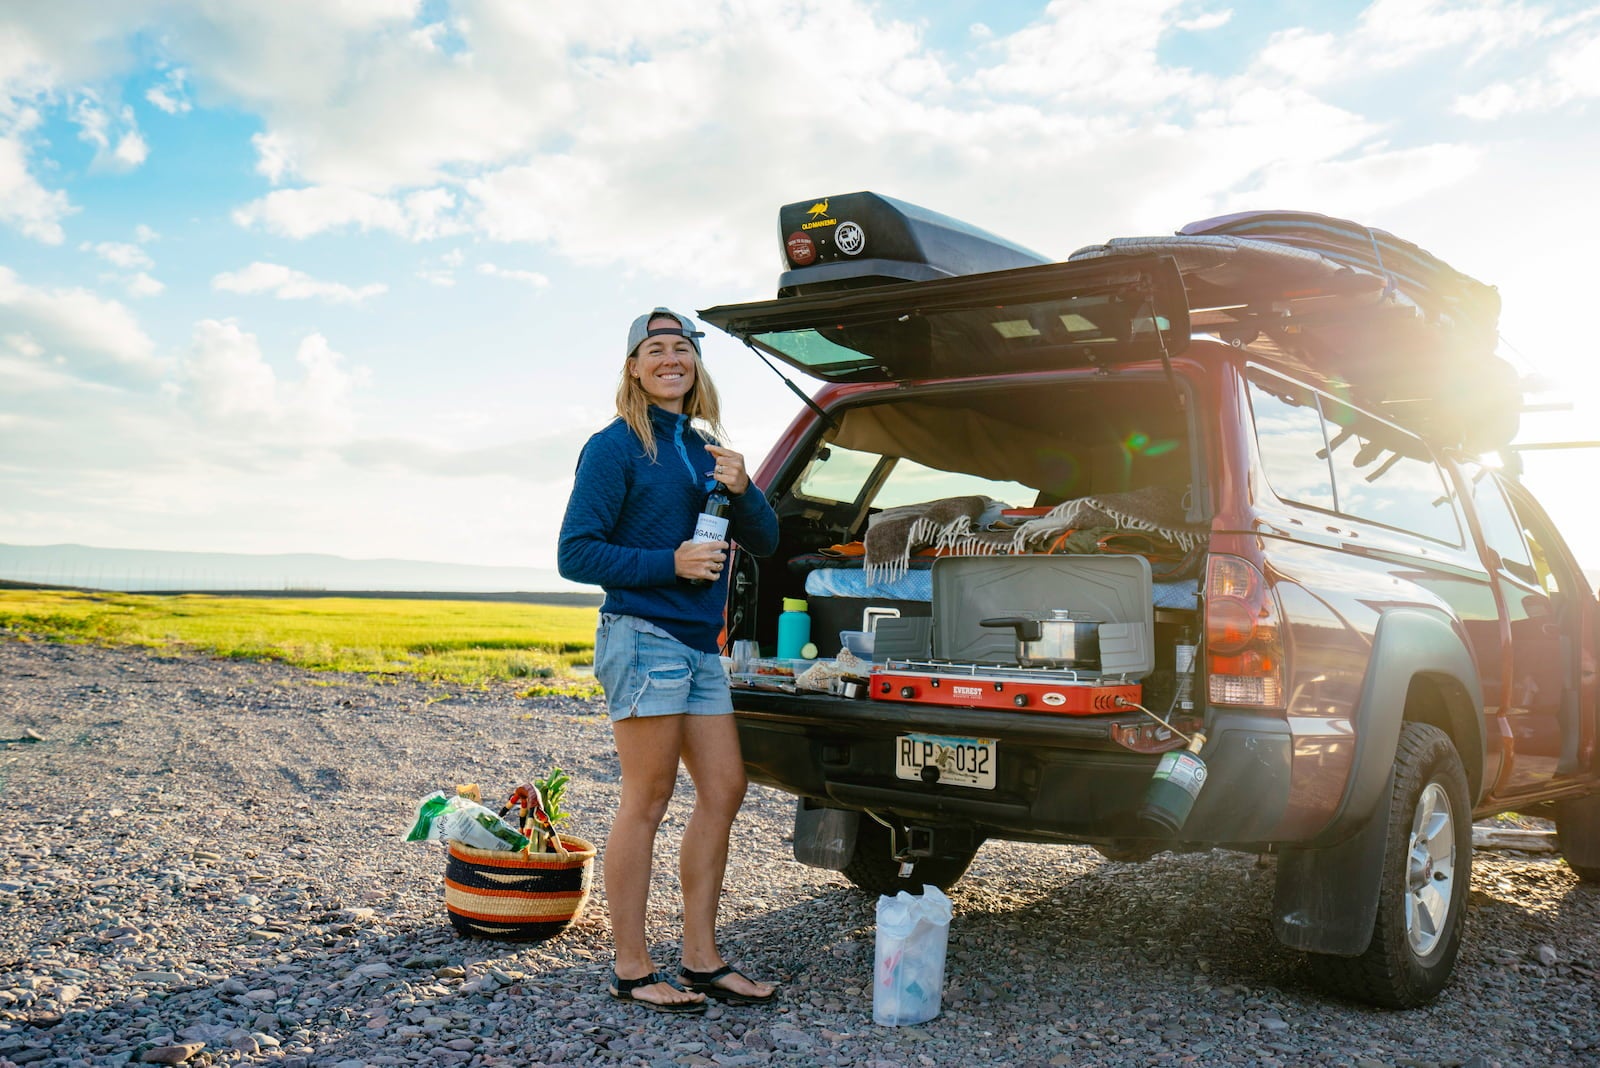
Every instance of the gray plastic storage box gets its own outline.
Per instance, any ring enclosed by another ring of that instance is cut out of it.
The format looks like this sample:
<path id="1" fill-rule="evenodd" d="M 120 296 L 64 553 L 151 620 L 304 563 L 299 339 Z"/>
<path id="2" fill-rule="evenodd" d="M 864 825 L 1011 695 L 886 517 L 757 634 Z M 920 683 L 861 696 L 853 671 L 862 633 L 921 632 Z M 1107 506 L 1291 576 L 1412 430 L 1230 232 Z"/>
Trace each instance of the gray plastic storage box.
<path id="1" fill-rule="evenodd" d="M 980 626 L 980 620 L 1008 616 L 1046 616 L 1054 610 L 1066 610 L 1102 624 L 1099 631 L 1101 675 L 1143 677 L 1154 668 L 1154 621 L 1152 572 L 1148 560 L 1138 555 L 1093 554 L 1089 555 L 1028 555 L 981 557 L 943 557 L 936 560 L 932 572 L 933 658 L 961 662 L 1016 663 L 1016 642 L 1013 630 Z"/>

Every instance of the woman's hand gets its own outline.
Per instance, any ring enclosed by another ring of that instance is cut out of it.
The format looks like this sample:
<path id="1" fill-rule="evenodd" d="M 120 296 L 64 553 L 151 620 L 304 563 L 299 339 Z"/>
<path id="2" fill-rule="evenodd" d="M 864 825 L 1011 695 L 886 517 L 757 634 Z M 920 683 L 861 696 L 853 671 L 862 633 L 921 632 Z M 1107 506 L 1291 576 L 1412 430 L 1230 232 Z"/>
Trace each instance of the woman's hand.
<path id="1" fill-rule="evenodd" d="M 748 489 L 750 481 L 742 454 L 716 445 L 707 444 L 705 448 L 715 457 L 714 479 L 722 484 L 734 495 L 740 495 Z"/>
<path id="2" fill-rule="evenodd" d="M 693 580 L 716 580 L 724 569 L 729 543 L 722 541 L 699 542 L 686 540 L 675 549 L 675 573 L 681 578 Z"/>

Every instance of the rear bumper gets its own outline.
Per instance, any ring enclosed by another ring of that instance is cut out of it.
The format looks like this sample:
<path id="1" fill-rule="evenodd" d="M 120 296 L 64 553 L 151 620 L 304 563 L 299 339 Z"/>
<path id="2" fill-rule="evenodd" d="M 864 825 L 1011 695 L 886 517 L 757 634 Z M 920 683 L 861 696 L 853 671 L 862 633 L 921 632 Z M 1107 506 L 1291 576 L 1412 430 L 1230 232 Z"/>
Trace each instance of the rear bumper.
<path id="1" fill-rule="evenodd" d="M 986 837 L 1025 841 L 1089 841 L 1158 837 L 1137 815 L 1160 756 L 1130 752 L 1112 741 L 1113 724 L 1140 722 L 1139 713 L 1087 717 L 1059 716 L 874 702 L 824 696 L 735 691 L 735 706 L 743 754 L 750 779 L 834 807 L 870 810 L 914 823 L 973 827 Z M 1267 842 L 1288 804 L 1292 741 L 1283 720 L 1225 714 L 1215 718 L 1203 753 L 1209 776 L 1180 835 L 1187 842 L 1248 845 Z M 896 737 L 911 732 L 997 739 L 996 789 L 990 790 L 902 779 L 895 774 Z"/>

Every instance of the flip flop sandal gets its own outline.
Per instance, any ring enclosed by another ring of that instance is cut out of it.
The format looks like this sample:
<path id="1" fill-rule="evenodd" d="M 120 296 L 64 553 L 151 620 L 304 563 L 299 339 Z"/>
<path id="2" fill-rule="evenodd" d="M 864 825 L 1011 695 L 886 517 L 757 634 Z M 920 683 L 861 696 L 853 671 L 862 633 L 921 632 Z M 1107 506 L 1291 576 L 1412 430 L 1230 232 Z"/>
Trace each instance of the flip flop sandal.
<path id="1" fill-rule="evenodd" d="M 677 990 L 685 989 L 662 970 L 658 970 L 642 978 L 627 980 L 622 979 L 613 972 L 613 983 L 606 989 L 612 998 L 638 1005 L 653 1011 L 675 1014 L 704 1014 L 707 1004 L 705 997 L 698 1001 L 660 1003 L 633 996 L 633 990 L 663 982 Z"/>
<path id="2" fill-rule="evenodd" d="M 680 977 L 685 988 L 731 1004 L 757 1005 L 769 1003 L 777 997 L 776 989 L 763 996 L 746 994 L 720 985 L 715 981 L 726 976 L 737 975 L 749 981 L 755 982 L 732 966 L 726 965 L 714 971 L 700 972 L 685 968 L 680 968 Z"/>

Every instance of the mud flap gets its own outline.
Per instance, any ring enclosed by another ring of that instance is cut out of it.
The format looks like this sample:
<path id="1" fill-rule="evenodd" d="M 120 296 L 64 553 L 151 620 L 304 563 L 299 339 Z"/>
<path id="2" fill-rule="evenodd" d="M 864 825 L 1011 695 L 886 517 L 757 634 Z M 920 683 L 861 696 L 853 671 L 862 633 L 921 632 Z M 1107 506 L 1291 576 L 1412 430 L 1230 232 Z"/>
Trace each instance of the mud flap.
<path id="1" fill-rule="evenodd" d="M 859 811 L 827 808 L 802 798 L 797 801 L 793 841 L 794 858 L 802 864 L 834 871 L 844 871 L 854 854 L 860 817 Z"/>
<path id="2" fill-rule="evenodd" d="M 1283 945 L 1308 952 L 1353 957 L 1365 952 L 1371 941 L 1379 903 L 1390 803 L 1380 805 L 1362 829 L 1347 840 L 1326 848 L 1286 848 L 1279 856 L 1273 906 L 1273 926 L 1276 937 Z M 1391 771 L 1385 797 L 1393 797 L 1393 775 Z"/>
<path id="3" fill-rule="evenodd" d="M 1560 851 L 1570 866 L 1600 869 L 1600 795 L 1557 802 L 1556 813 Z"/>

